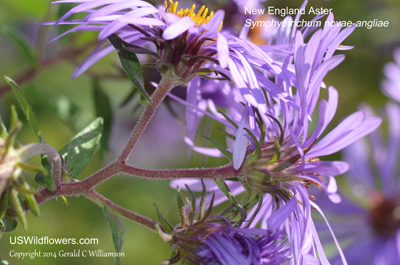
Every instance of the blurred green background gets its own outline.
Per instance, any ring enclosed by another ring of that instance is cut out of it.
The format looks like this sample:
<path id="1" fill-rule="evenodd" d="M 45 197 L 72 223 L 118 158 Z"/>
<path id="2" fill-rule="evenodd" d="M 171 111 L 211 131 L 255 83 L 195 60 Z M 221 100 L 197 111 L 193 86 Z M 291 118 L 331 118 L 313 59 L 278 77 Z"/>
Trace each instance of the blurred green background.
<path id="1" fill-rule="evenodd" d="M 90 51 L 96 38 L 92 33 L 71 35 L 54 43 L 47 43 L 60 32 L 49 26 L 37 26 L 38 23 L 55 19 L 62 10 L 45 0 L 28 0 L 24 1 L 2 0 L 0 4 L 0 24 L 2 32 L 10 30 L 28 41 L 33 54 L 40 55 L 42 63 L 33 70 L 30 63 L 8 37 L 0 33 L 0 76 L 9 76 L 19 81 L 35 111 L 46 142 L 58 149 L 65 145 L 76 133 L 96 117 L 99 111 L 95 106 L 93 95 L 95 88 L 93 80 L 99 80 L 100 90 L 109 98 L 113 111 L 107 119 L 111 123 L 109 145 L 103 144 L 82 176 L 84 178 L 99 169 L 116 156 L 126 140 L 140 113 L 140 104 L 134 99 L 122 104 L 132 91 L 130 83 L 121 74 L 115 52 L 102 60 L 85 74 L 71 81 L 71 73 Z M 357 46 L 352 50 L 343 52 L 347 59 L 329 74 L 325 82 L 336 87 L 340 96 L 338 111 L 332 124 L 336 124 L 347 115 L 355 111 L 361 102 L 367 102 L 378 112 L 387 100 L 380 92 L 380 83 L 383 77 L 382 66 L 392 59 L 393 50 L 400 45 L 400 2 L 396 0 L 358 0 L 354 1 L 336 0 L 330 1 L 310 1 L 309 6 L 334 8 L 335 20 L 389 20 L 389 28 L 358 28 L 343 44 Z M 0 241 L 0 256 L 15 265 L 58 264 L 113 264 L 113 258 L 40 258 L 32 260 L 17 260 L 9 257 L 9 250 L 21 252 L 37 250 L 46 251 L 71 251 L 75 249 L 102 249 L 106 251 L 114 251 L 109 225 L 104 217 L 101 209 L 85 198 L 68 198 L 70 208 L 60 199 L 44 203 L 41 207 L 41 216 L 37 218 L 28 212 L 29 231 L 25 234 L 20 226 L 13 233 L 5 233 Z M 137 146 L 129 163 L 146 168 L 172 168 L 196 166 L 215 166 L 226 162 L 221 159 L 205 159 L 196 154 L 187 158 L 187 149 L 181 139 L 185 132 L 185 125 L 163 106 Z M 126 208 L 152 218 L 156 218 L 153 203 L 157 204 L 173 223 L 177 223 L 175 200 L 175 192 L 166 181 L 153 181 L 117 176 L 98 187 L 98 191 Z M 126 255 L 121 264 L 159 264 L 169 256 L 169 247 L 159 239 L 157 235 L 143 227 L 123 219 L 125 234 L 125 243 L 122 250 Z M 78 246 L 68 245 L 10 245 L 10 238 L 18 235 L 33 236 L 45 236 L 61 238 L 99 238 L 99 245 Z M 4 120 L 8 120 L 10 105 L 17 104 L 13 96 L 1 80 L 0 85 L 0 114 Z M 35 142 L 35 136 L 26 124 L 17 139 L 24 144 Z M 277 0 L 267 1 L 264 5 L 300 7 L 302 1 Z M 182 107 L 170 101 L 167 105 L 182 117 Z M 216 1 L 211 5 L 223 7 L 225 1 Z M 212 123 L 208 121 L 203 124 L 204 129 L 212 127 Z M 152 76 L 152 72 L 145 70 L 145 76 Z M 20 118 L 24 119 L 21 111 Z"/>

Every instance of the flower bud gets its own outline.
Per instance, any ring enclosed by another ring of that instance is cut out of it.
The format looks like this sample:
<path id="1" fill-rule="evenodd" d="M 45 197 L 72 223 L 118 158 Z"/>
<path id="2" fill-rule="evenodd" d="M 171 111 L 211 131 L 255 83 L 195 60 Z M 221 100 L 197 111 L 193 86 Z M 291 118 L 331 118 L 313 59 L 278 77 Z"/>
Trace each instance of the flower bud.
<path id="1" fill-rule="evenodd" d="M 12 147 L 8 147 L 5 140 L 0 138 L 0 182 L 9 178 L 14 174 L 12 173 L 17 173 L 21 170 L 20 169 L 16 167 L 17 161 L 18 163 L 18 158 L 15 151 Z M 1 189 L 0 192 L 1 194 Z"/>

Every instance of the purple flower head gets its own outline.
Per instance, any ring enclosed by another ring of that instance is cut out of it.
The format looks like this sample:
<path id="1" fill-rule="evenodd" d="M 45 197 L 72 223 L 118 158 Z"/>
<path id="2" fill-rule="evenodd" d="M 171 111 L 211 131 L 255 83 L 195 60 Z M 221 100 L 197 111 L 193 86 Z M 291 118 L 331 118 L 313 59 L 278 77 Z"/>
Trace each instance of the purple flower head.
<path id="1" fill-rule="evenodd" d="M 281 231 L 272 231 L 254 228 L 239 228 L 243 221 L 235 219 L 236 211 L 234 205 L 229 206 L 218 215 L 212 215 L 215 196 L 211 194 L 210 204 L 206 210 L 206 188 L 203 181 L 201 185 L 202 197 L 196 200 L 194 194 L 188 186 L 186 187 L 190 193 L 191 199 L 186 198 L 187 204 L 185 208 L 184 199 L 178 187 L 177 202 L 181 220 L 181 223 L 174 227 L 168 223 L 158 210 L 160 224 L 155 225 L 157 232 L 164 241 L 170 243 L 173 254 L 171 259 L 167 260 L 162 264 L 173 264 L 179 261 L 183 264 L 192 264 L 241 265 L 245 264 L 252 265 L 272 264 L 273 265 L 283 264 L 289 260 L 289 252 L 284 244 L 285 242 L 285 234 Z"/>
<path id="2" fill-rule="evenodd" d="M 351 167 L 346 177 L 348 187 L 352 195 L 348 197 L 342 194 L 343 199 L 341 203 L 335 205 L 326 200 L 322 200 L 320 204 L 327 216 L 331 221 L 333 230 L 344 247 L 343 251 L 349 264 L 375 264 L 379 265 L 390 264 L 400 264 L 400 183 L 399 179 L 400 173 L 399 161 L 400 141 L 400 128 L 399 124 L 400 114 L 400 106 L 389 102 L 386 106 L 386 115 L 388 123 L 387 137 L 383 138 L 379 132 L 372 133 L 368 138 L 357 142 L 345 149 L 344 155 Z M 337 257 L 332 260 L 332 264 L 341 264 Z M 373 114 L 371 110 L 367 111 Z"/>
<path id="3" fill-rule="evenodd" d="M 325 190 L 333 201 L 340 202 L 334 177 L 348 171 L 348 163 L 341 161 L 321 161 L 320 157 L 335 153 L 376 129 L 382 121 L 378 118 L 365 118 L 365 113 L 361 111 L 351 115 L 325 136 L 321 136 L 334 116 L 338 103 L 338 92 L 332 87 L 328 88 L 329 100 L 320 100 L 321 88 L 325 89 L 326 85 L 323 80 L 327 73 L 345 60 L 343 55 L 334 55 L 335 50 L 349 48 L 341 45 L 344 39 L 353 31 L 354 27 L 341 29 L 341 25 L 329 26 L 327 22 L 325 27 L 317 30 L 311 35 L 309 29 L 293 30 L 287 34 L 276 34 L 287 41 L 286 50 L 281 52 L 280 60 L 282 64 L 279 72 L 275 72 L 275 82 L 270 81 L 268 76 L 259 71 L 253 71 L 247 62 L 248 58 L 239 53 L 229 61 L 241 62 L 230 65 L 233 79 L 242 96 L 240 104 L 231 105 L 228 111 L 228 131 L 235 139 L 228 150 L 232 151 L 233 167 L 237 170 L 240 182 L 230 181 L 226 182 L 233 195 L 237 195 L 247 190 L 264 194 L 261 208 L 255 218 L 247 222 L 252 228 L 259 224 L 263 228 L 273 231 L 277 229 L 286 229 L 292 257 L 289 264 L 311 264 L 316 263 L 329 264 L 323 249 L 311 217 L 311 207 L 320 212 L 319 207 L 309 199 L 308 188 L 312 183 Z M 216 191 L 216 204 L 228 199 L 213 183 L 207 183 L 209 191 Z M 263 63 L 261 56 L 259 62 L 262 69 L 270 71 L 273 64 Z M 193 181 L 188 183 L 189 187 L 194 190 L 198 189 L 198 183 Z M 318 106 L 318 118 L 312 125 L 315 110 Z M 183 187 L 183 181 L 174 181 L 172 185 Z M 257 46 L 249 44 L 247 48 L 257 50 Z M 215 119 L 220 120 L 226 124 L 226 120 L 215 115 Z M 206 154 L 210 150 L 196 149 Z M 305 44 L 304 39 L 309 34 L 309 41 Z M 333 21 L 332 13 L 326 20 Z"/>
<path id="4" fill-rule="evenodd" d="M 225 218 L 214 216 L 203 223 L 198 223 L 189 228 L 178 229 L 173 232 L 173 238 L 172 249 L 179 253 L 181 260 L 184 264 L 198 264 L 205 265 L 209 264 L 232 265 L 241 265 L 248 264 L 254 265 L 269 264 L 274 265 L 282 264 L 288 260 L 288 252 L 284 247 L 282 243 L 284 239 L 281 233 L 272 233 L 268 231 L 254 228 L 250 229 L 234 227 Z"/>
<path id="5" fill-rule="evenodd" d="M 395 62 L 386 64 L 384 68 L 384 72 L 387 78 L 387 79 L 382 82 L 382 90 L 386 95 L 392 99 L 398 101 L 396 102 L 400 102 L 400 49 L 399 47 L 396 51 L 395 49 L 394 56 Z"/>
<path id="6" fill-rule="evenodd" d="M 224 15 L 224 11 L 210 12 L 204 5 L 196 12 L 194 4 L 191 9 L 178 9 L 178 2 L 170 1 L 165 1 L 163 6 L 156 8 L 148 2 L 136 0 L 102 0 L 98 1 L 88 0 L 62 0 L 53 3 L 81 3 L 65 14 L 57 21 L 46 24 L 71 24 L 77 26 L 61 35 L 57 38 L 69 33 L 79 31 L 98 31 L 99 44 L 74 72 L 73 77 L 80 75 L 95 63 L 118 47 L 130 52 L 147 54 L 155 58 L 155 65 L 160 72 L 172 67 L 176 76 L 182 79 L 182 82 L 187 82 L 201 69 L 207 64 L 219 64 L 224 65 L 226 60 L 228 51 L 225 37 L 220 34 Z M 86 18 L 70 21 L 66 20 L 74 13 L 87 13 Z M 108 44 L 109 39 L 114 45 Z"/>

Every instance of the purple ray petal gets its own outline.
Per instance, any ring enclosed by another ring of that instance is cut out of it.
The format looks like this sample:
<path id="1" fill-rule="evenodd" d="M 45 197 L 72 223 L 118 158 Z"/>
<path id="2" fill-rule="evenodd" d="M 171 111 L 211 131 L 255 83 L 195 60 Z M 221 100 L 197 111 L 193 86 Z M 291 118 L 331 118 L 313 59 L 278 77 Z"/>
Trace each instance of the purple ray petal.
<path id="1" fill-rule="evenodd" d="M 175 38 L 186 31 L 190 28 L 196 26 L 196 24 L 191 18 L 187 17 L 183 17 L 181 18 L 170 25 L 164 30 L 162 37 L 166 40 L 170 40 Z"/>
<path id="2" fill-rule="evenodd" d="M 247 147 L 249 143 L 249 140 L 247 136 L 247 132 L 244 130 L 248 123 L 248 120 L 249 108 L 246 104 L 246 107 L 245 107 L 241 118 L 236 136 L 236 139 L 234 143 L 233 152 L 233 165 L 235 170 L 238 170 L 241 166 L 244 160 L 246 153 Z"/>

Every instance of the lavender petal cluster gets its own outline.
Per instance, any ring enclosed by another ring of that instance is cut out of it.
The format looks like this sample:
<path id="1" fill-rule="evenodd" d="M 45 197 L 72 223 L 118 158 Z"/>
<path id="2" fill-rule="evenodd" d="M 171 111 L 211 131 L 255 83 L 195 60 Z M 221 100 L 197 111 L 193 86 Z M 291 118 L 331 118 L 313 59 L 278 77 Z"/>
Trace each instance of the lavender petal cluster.
<path id="1" fill-rule="evenodd" d="M 400 128 L 399 124 L 400 114 L 400 106 L 393 102 L 388 102 L 384 111 L 387 123 L 387 133 L 383 130 L 371 133 L 367 139 L 363 139 L 344 149 L 344 157 L 351 166 L 346 175 L 346 183 L 349 189 L 348 193 L 342 195 L 342 203 L 334 205 L 323 199 L 320 204 L 331 221 L 332 227 L 339 241 L 344 243 L 344 252 L 349 264 L 400 264 L 400 246 L 399 242 L 400 228 L 400 184 L 399 180 L 400 172 L 399 162 L 400 142 Z M 398 101 L 398 94 L 400 88 L 398 63 L 388 63 L 384 68 L 387 79 L 382 82 L 382 91 L 393 100 Z M 332 264 L 341 264 L 337 256 L 332 259 Z M 369 115 L 375 115 L 369 107 L 363 106 Z M 399 62 L 399 56 L 398 49 L 395 53 L 395 59 Z"/>

